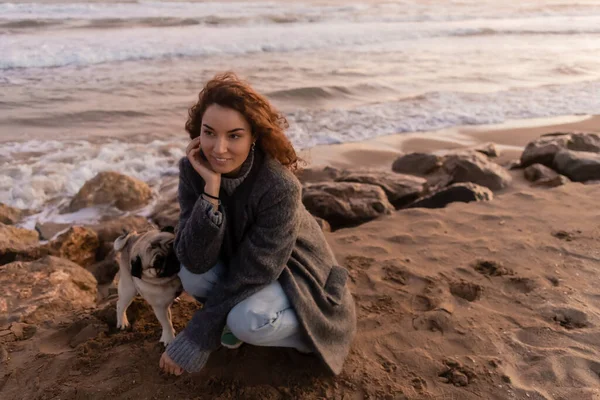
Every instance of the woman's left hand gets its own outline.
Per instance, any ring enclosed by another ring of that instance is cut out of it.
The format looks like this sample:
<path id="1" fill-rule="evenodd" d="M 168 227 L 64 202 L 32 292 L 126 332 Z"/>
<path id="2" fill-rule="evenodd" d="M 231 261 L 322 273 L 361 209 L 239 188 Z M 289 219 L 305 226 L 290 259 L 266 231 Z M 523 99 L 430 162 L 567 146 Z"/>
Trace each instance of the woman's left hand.
<path id="1" fill-rule="evenodd" d="M 162 354 L 159 364 L 160 367 L 164 372 L 178 376 L 182 374 L 185 371 L 175 363 L 168 355 L 166 351 Z"/>

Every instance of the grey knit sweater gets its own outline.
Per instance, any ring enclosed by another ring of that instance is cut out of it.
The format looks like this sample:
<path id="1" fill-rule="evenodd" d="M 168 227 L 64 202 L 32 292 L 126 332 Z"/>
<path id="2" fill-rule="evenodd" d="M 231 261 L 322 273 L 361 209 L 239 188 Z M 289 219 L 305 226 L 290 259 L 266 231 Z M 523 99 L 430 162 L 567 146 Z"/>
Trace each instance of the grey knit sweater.
<path id="1" fill-rule="evenodd" d="M 301 199 L 301 186 L 296 177 L 278 162 L 263 154 L 257 149 L 254 159 L 245 163 L 250 170 L 242 185 L 235 185 L 227 206 L 218 208 L 223 217 L 221 223 L 216 223 L 210 213 L 211 205 L 200 196 L 204 188 L 204 182 L 185 157 L 180 163 L 179 199 L 181 211 L 175 246 L 178 259 L 193 273 L 205 273 L 220 259 L 227 259 L 227 271 L 222 282 L 218 283 L 214 291 L 215 295 L 208 299 L 202 310 L 197 311 L 186 327 L 167 348 L 168 355 L 179 365 L 189 372 L 198 371 L 204 366 L 210 353 L 220 345 L 220 336 L 230 310 L 237 304 L 276 280 L 280 282 L 298 316 L 301 329 L 308 342 L 334 374 L 340 373 L 356 330 L 356 319 L 353 299 L 346 285 L 347 271 L 338 265 L 318 224 L 303 206 Z"/>

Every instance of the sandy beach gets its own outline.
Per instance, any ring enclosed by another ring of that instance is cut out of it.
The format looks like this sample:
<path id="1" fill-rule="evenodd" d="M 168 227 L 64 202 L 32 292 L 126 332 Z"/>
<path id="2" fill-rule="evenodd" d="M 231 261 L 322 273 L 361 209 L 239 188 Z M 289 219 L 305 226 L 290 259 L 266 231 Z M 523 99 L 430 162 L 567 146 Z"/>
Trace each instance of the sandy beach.
<path id="1" fill-rule="evenodd" d="M 478 399 L 595 400 L 600 398 L 600 275 L 599 184 L 570 183 L 553 189 L 531 187 L 520 170 L 512 170 L 513 183 L 489 202 L 455 203 L 443 209 L 404 209 L 354 228 L 342 229 L 326 234 L 340 264 L 349 269 L 358 315 L 358 334 L 341 376 L 327 376 L 317 360 L 290 350 L 243 346 L 237 350 L 219 349 L 202 372 L 177 378 L 162 375 L 158 368 L 160 328 L 147 304 L 138 299 L 130 309 L 131 331 L 121 332 L 114 327 L 114 295 L 103 299 L 95 309 L 77 312 L 59 321 L 25 321 L 36 327 L 32 336 L 19 336 L 0 326 L 0 396 L 4 399 L 133 399 L 238 399 Z M 450 129 L 449 134 L 389 136 L 366 142 L 315 148 L 308 152 L 314 167 L 326 165 L 341 168 L 388 168 L 399 154 L 414 151 L 439 152 L 494 141 L 502 151 L 500 164 L 518 157 L 524 144 L 548 132 L 600 132 L 599 117 L 566 117 L 557 122 L 522 121 L 506 126 Z M 185 295 L 173 310 L 176 330 L 181 330 L 198 305 Z"/>

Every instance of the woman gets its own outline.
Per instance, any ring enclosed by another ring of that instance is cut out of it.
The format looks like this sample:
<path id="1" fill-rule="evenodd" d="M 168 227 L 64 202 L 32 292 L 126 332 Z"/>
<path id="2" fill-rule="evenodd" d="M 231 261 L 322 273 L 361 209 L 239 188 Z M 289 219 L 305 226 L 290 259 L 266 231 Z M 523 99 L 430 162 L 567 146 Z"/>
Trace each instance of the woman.
<path id="1" fill-rule="evenodd" d="M 198 102 L 190 109 L 186 129 L 192 139 L 180 164 L 179 198 L 181 213 L 175 243 L 175 250 L 182 265 L 180 276 L 185 290 L 205 304 L 167 348 L 160 361 L 160 367 L 172 374 L 199 371 L 205 364 L 210 353 L 221 345 L 236 347 L 244 342 L 259 346 L 291 347 L 305 353 L 316 353 L 334 374 L 339 374 L 356 330 L 356 319 L 353 299 L 346 285 L 347 271 L 338 265 L 317 222 L 307 211 L 301 201 L 301 186 L 294 174 L 299 159 L 284 132 L 288 122 L 263 97 L 230 72 L 210 80 L 200 93 Z"/>

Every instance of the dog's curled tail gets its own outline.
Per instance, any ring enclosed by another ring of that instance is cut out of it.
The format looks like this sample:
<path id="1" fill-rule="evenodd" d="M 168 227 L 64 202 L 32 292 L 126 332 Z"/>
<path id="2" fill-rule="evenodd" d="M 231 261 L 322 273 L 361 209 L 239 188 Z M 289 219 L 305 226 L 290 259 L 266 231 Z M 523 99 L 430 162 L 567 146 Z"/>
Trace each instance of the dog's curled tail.
<path id="1" fill-rule="evenodd" d="M 119 252 L 124 249 L 131 235 L 127 232 L 125 232 L 115 240 L 113 246 L 115 252 Z"/>

